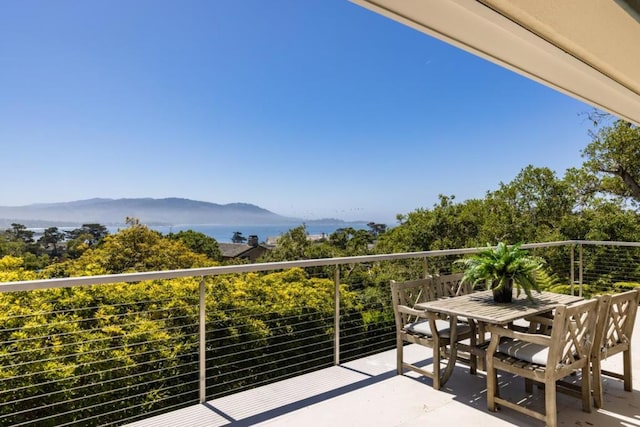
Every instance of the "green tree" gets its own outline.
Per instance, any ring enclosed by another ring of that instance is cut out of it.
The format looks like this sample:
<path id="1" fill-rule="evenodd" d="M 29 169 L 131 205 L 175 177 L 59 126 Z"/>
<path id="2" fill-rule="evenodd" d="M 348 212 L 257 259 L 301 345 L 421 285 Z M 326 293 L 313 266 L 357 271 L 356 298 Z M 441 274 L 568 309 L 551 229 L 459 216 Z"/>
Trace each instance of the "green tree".
<path id="1" fill-rule="evenodd" d="M 387 226 L 388 225 L 380 223 L 370 222 L 366 225 L 370 228 L 370 231 L 374 238 L 376 238 L 380 235 L 387 231 Z"/>
<path id="2" fill-rule="evenodd" d="M 26 225 L 16 223 L 12 223 L 11 226 L 12 228 L 6 231 L 13 237 L 14 240 L 18 241 L 22 241 L 26 244 L 30 244 L 34 243 L 34 232 L 27 229 Z"/>
<path id="3" fill-rule="evenodd" d="M 9 255 L 0 257 L 0 282 L 22 281 L 29 280 L 34 280 L 38 278 L 36 273 L 25 268 L 25 263 L 22 258 Z"/>
<path id="4" fill-rule="evenodd" d="M 439 203 L 435 204 L 432 209 L 421 208 L 407 214 L 398 216 L 399 225 L 389 230 L 380 236 L 376 245 L 376 253 L 421 251 L 464 247 L 475 242 L 478 234 L 480 225 L 484 222 L 484 204 L 476 200 L 470 200 L 462 204 L 454 202 L 455 196 L 439 195 Z"/>
<path id="5" fill-rule="evenodd" d="M 89 247 L 97 245 L 105 237 L 109 234 L 106 226 L 100 224 L 94 223 L 87 224 L 83 224 L 80 228 L 73 229 L 65 232 L 67 240 L 83 239 Z"/>
<path id="6" fill-rule="evenodd" d="M 545 167 L 536 167 L 529 165 L 522 170 L 512 181 L 506 184 L 501 184 L 498 190 L 488 193 L 484 203 L 488 210 L 479 236 L 490 242 L 505 241 L 509 243 L 558 240 L 562 238 L 561 227 L 563 218 L 574 210 L 576 198 L 565 180 L 558 178 L 553 171 Z"/>
<path id="7" fill-rule="evenodd" d="M 331 234 L 328 240 L 329 244 L 335 248 L 340 250 L 342 256 L 366 255 L 369 251 L 369 245 L 374 242 L 374 235 L 369 230 L 357 230 L 351 227 L 337 229 Z"/>
<path id="8" fill-rule="evenodd" d="M 568 239 L 572 239 L 606 241 L 640 241 L 640 215 L 633 210 L 626 209 L 618 202 L 611 200 L 601 199 L 594 202 L 592 206 L 581 211 L 579 215 L 573 216 L 570 222 L 568 218 L 564 227 L 564 235 Z"/>
<path id="9" fill-rule="evenodd" d="M 242 232 L 236 231 L 235 231 L 231 239 L 232 242 L 237 244 L 246 242 L 247 240 L 247 238 L 242 235 Z"/>
<path id="10" fill-rule="evenodd" d="M 33 239 L 34 232 L 27 229 L 25 225 L 13 223 L 12 228 L 0 233 L 0 257 L 8 255 L 14 256 L 22 259 L 25 268 L 31 270 L 37 270 L 42 268 L 49 263 L 49 259 L 48 255 L 44 254 L 40 247 Z"/>
<path id="11" fill-rule="evenodd" d="M 67 231 L 65 231 L 66 239 L 66 256 L 72 259 L 76 259 L 89 248 L 99 245 L 105 237 L 109 234 L 107 228 L 101 224 L 91 223 L 89 224 L 84 224 L 79 228 Z"/>
<path id="12" fill-rule="evenodd" d="M 585 181 L 591 185 L 585 189 L 591 192 L 598 192 L 619 197 L 630 200 L 637 206 L 640 202 L 640 128 L 628 122 L 621 120 L 616 120 L 610 125 L 602 127 L 595 132 L 591 132 L 592 140 L 582 152 L 582 156 L 586 159 L 582 167 L 591 180 Z"/>
<path id="13" fill-rule="evenodd" d="M 187 230 L 185 231 L 180 231 L 177 233 L 168 233 L 167 238 L 180 241 L 185 244 L 188 248 L 197 253 L 203 254 L 212 259 L 221 262 L 222 256 L 217 240 L 202 233 L 191 230 Z"/>
<path id="14" fill-rule="evenodd" d="M 305 224 L 291 229 L 278 238 L 276 248 L 266 253 L 263 259 L 266 261 L 290 261 L 304 259 L 308 259 L 307 252 L 312 245 L 308 238 Z"/>
<path id="15" fill-rule="evenodd" d="M 158 232 L 150 229 L 137 221 L 130 221 L 131 225 L 115 234 L 106 236 L 103 241 L 98 247 L 86 250 L 78 259 L 68 261 L 60 265 L 51 266 L 47 271 L 54 276 L 62 276 L 108 274 L 142 271 L 147 271 L 194 268 L 214 265 L 216 263 L 204 255 L 193 252 L 181 241 L 168 239 Z"/>
<path id="16" fill-rule="evenodd" d="M 45 229 L 43 235 L 38 241 L 38 242 L 46 251 L 51 245 L 52 249 L 50 253 L 52 258 L 56 258 L 60 256 L 62 251 L 61 250 L 60 245 L 65 239 L 65 233 L 61 231 L 56 227 L 50 227 Z"/>

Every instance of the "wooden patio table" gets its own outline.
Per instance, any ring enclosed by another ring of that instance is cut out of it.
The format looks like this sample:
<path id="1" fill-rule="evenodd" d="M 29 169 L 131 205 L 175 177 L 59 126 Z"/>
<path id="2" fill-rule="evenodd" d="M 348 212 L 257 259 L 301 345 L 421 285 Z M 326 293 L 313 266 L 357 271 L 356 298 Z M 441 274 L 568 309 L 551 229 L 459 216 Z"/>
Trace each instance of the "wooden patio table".
<path id="1" fill-rule="evenodd" d="M 550 312 L 555 308 L 561 305 L 568 305 L 581 301 L 583 297 L 546 292 L 533 292 L 533 301 L 529 300 L 523 291 L 517 297 L 514 289 L 513 301 L 509 303 L 496 303 L 493 299 L 493 292 L 489 290 L 415 304 L 415 309 L 446 315 L 450 317 L 450 332 L 451 340 L 450 359 L 440 384 L 444 385 L 451 375 L 455 364 L 450 362 L 457 360 L 457 346 L 456 341 L 457 333 L 456 326 L 460 317 L 477 323 L 479 334 L 478 346 L 474 352 L 475 356 L 481 356 L 481 364 L 484 365 L 484 325 L 489 324 L 498 325 L 506 327 L 519 319 Z"/>

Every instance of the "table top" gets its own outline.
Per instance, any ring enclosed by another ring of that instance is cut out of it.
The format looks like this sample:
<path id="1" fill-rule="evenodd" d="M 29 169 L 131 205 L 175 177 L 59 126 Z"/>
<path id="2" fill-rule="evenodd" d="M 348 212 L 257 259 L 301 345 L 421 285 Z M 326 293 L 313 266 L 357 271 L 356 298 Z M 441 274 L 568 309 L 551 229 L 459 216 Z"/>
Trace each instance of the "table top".
<path id="1" fill-rule="evenodd" d="M 416 304 L 415 308 L 433 312 L 469 318 L 482 322 L 501 325 L 505 325 L 515 320 L 549 311 L 560 305 L 571 304 L 583 300 L 583 297 L 545 292 L 533 292 L 533 301 L 528 300 L 523 291 L 518 297 L 514 291 L 513 301 L 509 303 L 497 303 L 493 301 L 493 292 L 488 290 L 455 297 L 442 299 Z"/>

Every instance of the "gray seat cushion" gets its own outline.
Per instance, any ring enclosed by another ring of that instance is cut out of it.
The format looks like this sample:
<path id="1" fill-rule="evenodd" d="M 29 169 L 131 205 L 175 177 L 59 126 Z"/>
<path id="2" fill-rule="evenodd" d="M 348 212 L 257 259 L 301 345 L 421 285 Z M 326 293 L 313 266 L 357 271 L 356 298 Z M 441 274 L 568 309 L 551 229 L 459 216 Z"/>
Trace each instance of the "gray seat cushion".
<path id="1" fill-rule="evenodd" d="M 518 340 L 509 339 L 502 342 L 498 345 L 497 352 L 504 354 L 532 363 L 542 365 L 546 365 L 547 363 L 549 347 L 541 345 Z"/>
<path id="2" fill-rule="evenodd" d="M 422 320 L 405 325 L 404 329 L 409 333 L 431 337 L 433 336 L 429 321 L 425 320 Z M 446 338 L 450 338 L 450 325 L 449 321 L 437 319 L 436 321 L 436 327 L 441 337 Z M 457 323 L 457 331 L 458 335 L 469 333 L 471 329 L 469 325 L 464 323 Z"/>

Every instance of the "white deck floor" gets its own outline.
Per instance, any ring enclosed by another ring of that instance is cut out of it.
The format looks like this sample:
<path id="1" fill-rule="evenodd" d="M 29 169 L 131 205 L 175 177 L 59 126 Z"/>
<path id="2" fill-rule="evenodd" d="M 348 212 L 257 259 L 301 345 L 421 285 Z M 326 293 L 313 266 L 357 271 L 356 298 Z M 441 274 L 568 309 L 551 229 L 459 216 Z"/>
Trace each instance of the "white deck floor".
<path id="1" fill-rule="evenodd" d="M 453 427 L 510 426 L 543 426 L 544 423 L 506 408 L 494 413 L 486 410 L 486 390 L 484 373 L 472 376 L 464 365 L 457 366 L 453 376 L 442 390 L 436 392 L 431 386 L 431 380 L 409 373 L 399 377 L 395 372 L 395 351 L 389 351 L 369 357 L 215 400 L 134 423 L 129 427 L 192 427 L 241 426 L 258 425 L 272 427 L 330 426 L 449 426 Z M 604 379 L 605 408 L 588 413 L 582 412 L 580 400 L 562 394 L 558 395 L 558 422 L 560 426 L 640 426 L 640 359 L 634 355 L 634 391 L 625 393 L 621 381 L 609 378 Z M 514 399 L 524 395 L 524 381 L 520 378 L 501 376 L 501 395 Z M 430 349 L 418 346 L 408 346 L 405 351 L 406 360 L 430 362 Z M 616 355 L 605 361 L 605 368 L 621 371 L 623 355 Z M 537 391 L 530 403 L 539 409 L 544 405 L 543 392 Z M 635 333 L 633 348 L 637 350 L 640 343 L 640 333 Z"/>

